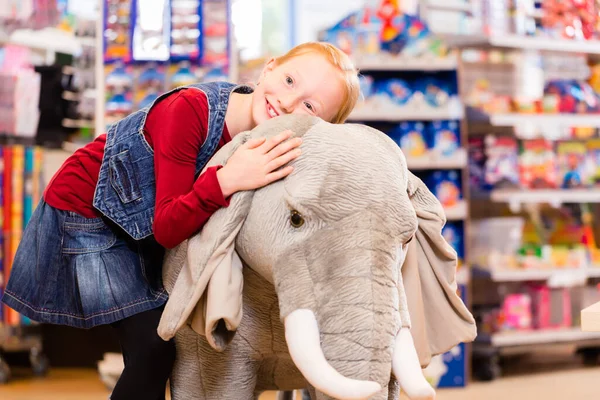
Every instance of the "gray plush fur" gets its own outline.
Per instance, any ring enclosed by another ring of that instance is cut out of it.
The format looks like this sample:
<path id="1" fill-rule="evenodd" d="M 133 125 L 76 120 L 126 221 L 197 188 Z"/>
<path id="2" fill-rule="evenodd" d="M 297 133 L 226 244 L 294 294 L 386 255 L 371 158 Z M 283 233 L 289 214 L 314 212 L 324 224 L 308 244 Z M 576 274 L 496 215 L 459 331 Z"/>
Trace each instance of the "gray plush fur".
<path id="1" fill-rule="evenodd" d="M 411 243 L 411 249 L 422 249 L 420 243 L 443 240 L 439 232 L 445 222 L 439 203 L 418 179 L 408 172 L 404 157 L 396 144 L 381 132 L 361 125 L 333 125 L 312 117 L 286 116 L 270 120 L 248 133 L 241 134 L 215 155 L 210 165 L 225 163 L 232 152 L 250 137 L 271 136 L 289 128 L 303 138 L 302 156 L 292 163 L 295 171 L 287 178 L 256 191 L 233 195 L 230 206 L 215 213 L 200 233 L 167 254 L 164 269 L 164 281 L 170 297 L 158 332 L 166 339 L 176 334 L 177 359 L 172 378 L 172 399 L 231 400 L 252 400 L 263 390 L 288 390 L 307 387 L 307 383 L 294 365 L 288 353 L 282 321 L 293 310 L 304 308 L 314 311 L 319 326 L 323 351 L 330 364 L 345 377 L 377 381 L 384 388 L 373 400 L 398 399 L 398 385 L 391 373 L 394 338 L 401 326 L 411 327 L 410 317 L 418 313 L 418 328 L 426 342 L 414 337 L 424 366 L 432 353 L 448 350 L 447 346 L 474 338 L 474 321 L 460 300 L 450 299 L 455 282 L 455 252 L 444 253 L 451 263 L 443 282 L 418 283 L 413 302 L 405 296 L 402 267 L 404 243 L 414 236 L 420 221 L 414 206 L 420 201 L 437 224 Z M 212 331 L 218 351 L 189 326 L 199 294 L 204 294 L 212 273 L 206 271 L 207 262 L 229 240 L 243 261 L 243 315 L 234 335 L 227 335 L 222 326 Z M 457 316 L 447 319 L 448 330 L 439 330 L 444 321 L 422 321 L 433 301 L 448 304 L 439 311 Z M 297 229 L 289 222 L 292 209 L 304 216 L 304 224 Z M 435 299 L 427 298 L 432 286 L 442 287 Z M 418 250 L 420 259 L 428 258 L 429 250 Z M 325 400 L 327 396 L 317 392 L 312 399 Z M 438 339 L 432 332 L 446 337 L 437 348 Z M 454 317 L 457 334 L 451 332 Z"/>

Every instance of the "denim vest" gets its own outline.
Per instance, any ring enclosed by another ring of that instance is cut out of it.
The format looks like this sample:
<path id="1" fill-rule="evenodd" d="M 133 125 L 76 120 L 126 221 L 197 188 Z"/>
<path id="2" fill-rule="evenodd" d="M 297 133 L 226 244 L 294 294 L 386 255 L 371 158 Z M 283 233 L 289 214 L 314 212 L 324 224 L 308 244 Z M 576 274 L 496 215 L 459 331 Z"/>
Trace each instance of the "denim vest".
<path id="1" fill-rule="evenodd" d="M 129 234 L 132 238 L 139 240 L 152 235 L 155 209 L 156 187 L 154 165 L 154 151 L 144 138 L 144 127 L 148 113 L 155 103 L 173 93 L 184 88 L 194 88 L 200 90 L 206 94 L 209 106 L 207 137 L 200 149 L 196 161 L 196 178 L 214 153 L 222 135 L 227 107 L 230 95 L 233 91 L 251 93 L 252 89 L 246 86 L 239 86 L 224 82 L 211 82 L 180 87 L 158 97 L 150 106 L 133 113 L 114 124 L 108 129 L 106 143 L 98 180 L 94 195 L 93 206 Z"/>

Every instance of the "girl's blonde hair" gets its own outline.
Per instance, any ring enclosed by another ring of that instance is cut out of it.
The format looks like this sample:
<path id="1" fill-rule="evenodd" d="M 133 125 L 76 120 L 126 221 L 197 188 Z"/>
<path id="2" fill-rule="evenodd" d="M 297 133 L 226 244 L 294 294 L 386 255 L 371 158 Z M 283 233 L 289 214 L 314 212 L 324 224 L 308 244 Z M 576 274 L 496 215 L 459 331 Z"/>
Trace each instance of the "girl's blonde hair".
<path id="1" fill-rule="evenodd" d="M 360 90 L 358 71 L 354 66 L 348 55 L 333 45 L 325 42 L 306 42 L 295 47 L 282 56 L 278 57 L 275 61 L 278 66 L 293 58 L 307 53 L 316 52 L 323 56 L 335 67 L 341 72 L 344 83 L 344 93 L 342 105 L 338 112 L 330 122 L 335 123 L 343 123 L 348 117 L 358 101 Z"/>

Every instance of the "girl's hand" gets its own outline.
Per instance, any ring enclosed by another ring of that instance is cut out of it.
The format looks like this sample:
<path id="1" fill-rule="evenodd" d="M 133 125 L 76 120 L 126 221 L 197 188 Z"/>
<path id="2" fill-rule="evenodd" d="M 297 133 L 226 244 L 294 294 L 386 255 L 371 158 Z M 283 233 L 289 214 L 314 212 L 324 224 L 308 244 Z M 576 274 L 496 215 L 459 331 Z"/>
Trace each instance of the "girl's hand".
<path id="1" fill-rule="evenodd" d="M 268 140 L 264 138 L 251 139 L 235 151 L 224 167 L 217 172 L 217 177 L 225 198 L 238 191 L 258 189 L 287 176 L 294 170 L 291 166 L 279 169 L 286 164 L 295 159 L 302 153 L 299 147 L 302 142 L 300 138 L 289 139 L 293 133 L 289 130 L 281 133 Z"/>

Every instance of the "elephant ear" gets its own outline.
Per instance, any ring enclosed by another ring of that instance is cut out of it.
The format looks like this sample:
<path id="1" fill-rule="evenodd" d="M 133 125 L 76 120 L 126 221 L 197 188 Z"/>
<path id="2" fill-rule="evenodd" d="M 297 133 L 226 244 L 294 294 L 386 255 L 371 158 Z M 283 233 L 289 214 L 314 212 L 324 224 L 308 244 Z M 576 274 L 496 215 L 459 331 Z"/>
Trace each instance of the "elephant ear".
<path id="1" fill-rule="evenodd" d="M 163 266 L 163 279 L 169 297 L 158 328 L 158 334 L 165 340 L 171 339 L 185 323 L 189 323 L 194 331 L 205 336 L 210 345 L 218 351 L 222 351 L 232 339 L 242 317 L 242 292 L 243 286 L 242 263 L 235 251 L 236 238 L 244 223 L 252 203 L 254 191 L 244 191 L 234 194 L 231 198 L 229 207 L 220 209 L 212 215 L 200 232 L 167 253 Z M 264 137 L 269 138 L 287 129 L 293 130 L 295 136 L 302 136 L 320 119 L 308 116 L 290 115 L 271 119 L 249 132 L 241 133 L 215 154 L 206 167 L 224 165 L 236 149 L 252 137 Z"/>
<path id="2" fill-rule="evenodd" d="M 446 222 L 445 213 L 440 203 L 419 178 L 408 172 L 408 194 L 418 219 L 418 227 L 414 239 L 410 243 L 402 269 L 402 278 L 406 295 L 411 324 L 411 330 L 421 365 L 424 367 L 428 365 L 434 355 L 445 353 L 461 342 L 471 342 L 476 336 L 476 325 L 473 317 L 457 293 L 456 271 L 457 265 L 457 254 L 443 237 L 441 231 Z"/>
<path id="3" fill-rule="evenodd" d="M 242 226 L 251 204 L 253 191 L 236 192 L 231 198 L 229 207 L 220 209 L 208 220 L 201 231 L 172 250 L 167 252 L 163 265 L 163 280 L 169 296 L 158 327 L 158 334 L 165 340 L 170 340 L 185 323 L 189 323 L 196 332 L 206 336 L 208 341 L 215 350 L 222 351 L 231 339 L 241 319 L 241 297 L 243 285 L 241 262 L 234 251 L 235 239 Z M 236 149 L 243 144 L 252 136 L 250 132 L 243 132 L 214 155 L 207 166 L 223 165 Z"/>

